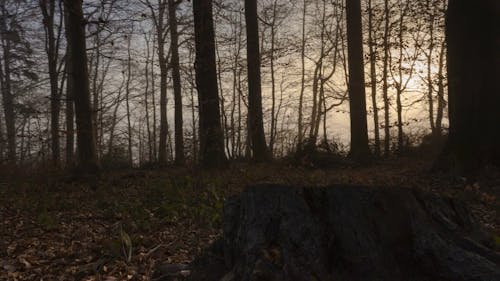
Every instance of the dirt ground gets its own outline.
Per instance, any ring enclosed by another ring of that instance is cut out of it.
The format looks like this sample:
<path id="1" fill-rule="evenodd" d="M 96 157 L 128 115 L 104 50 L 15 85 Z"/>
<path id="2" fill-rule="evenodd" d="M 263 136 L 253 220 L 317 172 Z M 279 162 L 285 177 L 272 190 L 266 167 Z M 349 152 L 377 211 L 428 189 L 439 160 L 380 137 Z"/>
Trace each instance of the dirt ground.
<path id="1" fill-rule="evenodd" d="M 390 186 L 396 188 L 417 188 L 466 200 L 476 217 L 500 245 L 500 174 L 498 170 L 487 169 L 476 183 L 468 183 L 445 174 L 432 174 L 428 172 L 430 161 L 418 161 L 401 158 L 388 160 L 366 167 L 340 167 L 328 169 L 311 169 L 295 167 L 281 163 L 252 166 L 238 163 L 223 171 L 205 172 L 194 169 L 169 168 L 158 170 L 130 170 L 105 173 L 93 191 L 86 183 L 72 181 L 64 176 L 40 171 L 29 175 L 18 175 L 14 178 L 0 180 L 0 280 L 149 280 L 157 263 L 188 263 L 221 234 L 221 214 L 225 198 L 239 192 L 248 184 L 268 182 L 296 185 L 326 185 L 336 183 L 360 184 L 374 186 Z"/>

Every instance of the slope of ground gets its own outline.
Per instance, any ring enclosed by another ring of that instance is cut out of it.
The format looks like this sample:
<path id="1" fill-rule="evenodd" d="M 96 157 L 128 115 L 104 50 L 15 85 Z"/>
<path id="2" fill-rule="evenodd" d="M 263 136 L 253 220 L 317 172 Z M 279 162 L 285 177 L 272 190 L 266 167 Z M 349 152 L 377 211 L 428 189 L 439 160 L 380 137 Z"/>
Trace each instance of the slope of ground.
<path id="1" fill-rule="evenodd" d="M 500 203 L 497 199 L 500 194 L 500 179 L 498 171 L 486 171 L 478 183 L 467 184 L 460 179 L 450 180 L 448 176 L 427 173 L 429 162 L 404 159 L 392 159 L 370 167 L 348 167 L 323 170 L 298 168 L 283 164 L 269 164 L 254 166 L 246 164 L 234 164 L 227 170 L 215 172 L 204 172 L 192 169 L 169 168 L 161 170 L 132 170 L 106 173 L 98 183 L 95 192 L 84 183 L 75 183 L 59 175 L 48 175 L 46 171 L 2 181 L 0 187 L 0 280 L 150 280 L 156 263 L 188 263 L 220 235 L 221 212 L 225 198 L 240 191 L 248 184 L 268 182 L 298 185 L 322 185 L 344 183 L 377 186 L 402 186 L 451 195 L 465 200 L 472 206 L 473 212 L 498 241 L 500 234 Z"/>

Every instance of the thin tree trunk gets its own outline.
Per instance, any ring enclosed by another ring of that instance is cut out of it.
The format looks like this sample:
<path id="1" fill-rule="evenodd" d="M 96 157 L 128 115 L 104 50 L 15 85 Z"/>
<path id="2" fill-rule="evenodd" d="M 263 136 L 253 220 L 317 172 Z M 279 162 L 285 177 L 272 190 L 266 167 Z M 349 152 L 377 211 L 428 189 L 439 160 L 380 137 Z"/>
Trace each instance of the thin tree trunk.
<path id="1" fill-rule="evenodd" d="M 45 50 L 47 55 L 50 87 L 50 103 L 51 133 L 52 164 L 56 167 L 60 165 L 60 149 L 59 126 L 59 121 L 61 102 L 58 84 L 59 73 L 57 68 L 58 64 L 59 38 L 60 33 L 56 34 L 54 31 L 55 7 L 55 0 L 41 0 L 39 3 L 42 13 L 46 40 L 45 43 Z M 62 27 L 59 24 L 59 31 Z"/>
<path id="2" fill-rule="evenodd" d="M 388 93 L 388 71 L 389 49 L 389 40 L 390 32 L 389 27 L 390 21 L 389 0 L 384 0 L 384 24 L 383 47 L 384 51 L 383 64 L 383 73 L 382 77 L 383 87 L 384 114 L 384 154 L 387 158 L 390 152 L 390 105 Z"/>
<path id="3" fill-rule="evenodd" d="M 183 125 L 183 109 L 181 87 L 180 69 L 179 62 L 178 39 L 177 22 L 176 11 L 177 5 L 175 0 L 168 0 L 169 20 L 171 47 L 171 58 L 170 62 L 171 64 L 173 84 L 174 96 L 174 102 L 175 106 L 174 108 L 175 130 L 175 163 L 178 165 L 183 165 L 185 161 L 184 152 Z"/>
<path id="4" fill-rule="evenodd" d="M 270 63 L 271 85 L 271 125 L 269 147 L 269 152 L 272 158 L 274 155 L 274 149 L 276 133 L 276 124 L 277 122 L 275 114 L 276 110 L 276 94 L 274 62 L 275 61 L 274 56 L 275 47 L 276 19 L 276 4 L 277 6 L 276 0 L 273 3 L 273 16 L 272 21 L 270 25 L 271 29 L 271 34 Z"/>
<path id="5" fill-rule="evenodd" d="M 402 91 L 400 88 L 396 89 L 396 103 L 397 119 L 398 139 L 397 151 L 401 153 L 403 151 L 404 147 L 404 132 L 403 128 L 402 111 L 402 103 L 401 99 Z"/>
<path id="6" fill-rule="evenodd" d="M 401 97 L 403 93 L 404 88 L 403 83 L 403 59 L 404 40 L 403 35 L 404 21 L 404 17 L 406 13 L 406 10 L 400 10 L 399 26 L 399 30 L 398 35 L 399 45 L 398 74 L 398 81 L 396 84 L 396 98 L 397 118 L 398 140 L 398 149 L 397 147 L 398 152 L 402 152 L 404 148 L 404 135 L 402 115 L 402 102 Z M 432 99 L 432 92 L 429 97 Z"/>
<path id="7" fill-rule="evenodd" d="M 368 0 L 368 42 L 369 48 L 370 70 L 370 77 L 372 106 L 373 110 L 374 132 L 374 147 L 375 145 L 374 153 L 376 156 L 380 156 L 380 143 L 379 120 L 377 102 L 377 87 L 376 64 L 376 54 L 374 48 L 376 45 L 375 39 L 373 37 L 374 32 L 373 21 L 373 13 L 372 0 Z"/>
<path id="8" fill-rule="evenodd" d="M 108 156 L 112 157 L 114 146 L 115 129 L 118 122 L 117 120 L 118 112 L 122 99 L 121 97 L 124 86 L 126 82 L 126 79 L 124 75 L 122 77 L 122 81 L 118 89 L 118 93 L 116 98 L 114 102 L 114 108 L 111 119 L 111 126 L 109 131 L 108 148 L 107 150 Z"/>
<path id="9" fill-rule="evenodd" d="M 11 44 L 10 39 L 2 35 L 8 33 L 6 20 L 8 12 L 7 12 L 4 1 L 0 1 L 0 10 L 2 14 L 0 17 L 0 36 L 3 52 L 3 70 L 0 62 L 0 77 L 2 77 L 2 97 L 5 120 L 7 135 L 7 161 L 12 165 L 16 165 L 16 130 L 15 126 L 16 120 L 14 109 L 14 98 L 11 85 Z"/>
<path id="10" fill-rule="evenodd" d="M 158 0 L 158 6 L 156 10 L 147 0 L 147 2 L 152 13 L 154 23 L 156 30 L 156 36 L 158 48 L 158 60 L 160 68 L 160 131 L 158 149 L 158 159 L 159 165 L 165 165 L 167 162 L 167 145 L 168 131 L 167 108 L 167 84 L 168 66 L 167 68 L 168 59 L 165 53 L 166 29 L 164 22 L 165 13 L 167 10 L 167 0 Z"/>
<path id="11" fill-rule="evenodd" d="M 74 163 L 74 99 L 73 94 L 74 88 L 74 84 L 72 72 L 72 60 L 71 49 L 68 44 L 66 48 L 66 65 L 65 69 L 67 73 L 66 94 L 66 108 L 65 112 L 66 122 L 66 167 L 72 167 Z M 65 17 L 65 24 L 67 27 L 67 17 Z"/>
<path id="12" fill-rule="evenodd" d="M 237 38 L 235 43 L 234 62 L 232 70 L 233 79 L 232 84 L 233 82 L 232 89 L 232 100 L 230 116 L 231 132 L 231 156 L 234 160 L 236 153 L 236 139 L 235 122 L 235 118 L 237 91 L 237 79 L 239 64 L 239 58 L 241 47 L 240 49 L 241 35 L 241 24 L 240 29 L 238 32 L 235 27 L 235 37 Z"/>
<path id="13" fill-rule="evenodd" d="M 238 84 L 237 88 L 238 94 L 238 133 L 237 139 L 238 155 L 240 158 L 243 154 L 242 153 L 243 140 L 242 142 L 242 130 L 243 124 L 242 107 L 242 103 L 243 93 L 241 85 L 242 73 L 241 75 L 242 70 L 240 69 L 238 72 Z"/>
<path id="14" fill-rule="evenodd" d="M 131 55 L 131 33 L 128 37 L 127 54 L 127 76 L 125 88 L 126 111 L 127 123 L 127 129 L 128 135 L 127 133 L 128 147 L 128 163 L 131 168 L 133 165 L 133 161 L 132 140 L 133 139 L 132 132 L 131 118 L 130 103 L 130 89 L 131 75 L 132 77 L 131 70 L 131 64 L 132 60 Z"/>
<path id="15" fill-rule="evenodd" d="M 98 147 L 100 134 L 98 132 L 98 118 L 100 103 L 99 105 L 99 100 L 98 81 L 100 61 L 101 57 L 100 54 L 100 36 L 99 32 L 96 32 L 95 37 L 95 55 L 94 53 L 95 60 L 92 60 L 89 65 L 93 66 L 93 74 L 89 72 L 89 75 L 92 75 L 91 99 L 92 101 L 92 118 L 95 140 L 96 138 L 96 144 L 97 156 L 99 160 L 101 150 L 99 146 Z M 89 69 L 92 72 L 92 68 Z"/>
<path id="16" fill-rule="evenodd" d="M 147 134 L 148 159 L 150 165 L 153 161 L 153 150 L 152 135 L 150 123 L 149 105 L 149 101 L 148 97 L 149 93 L 149 70 L 150 50 L 149 39 L 145 34 L 146 50 L 146 58 L 144 71 L 145 79 L 144 105 L 145 109 L 146 126 Z"/>
<path id="17" fill-rule="evenodd" d="M 0 163 L 3 163 L 4 161 L 4 154 L 5 150 L 4 143 L 4 135 L 3 122 L 0 114 Z M 0 74 L 0 89 L 3 89 L 3 78 Z M 0 59 L 0 73 L 2 73 L 2 70 L 1 72 L 2 64 Z"/>
<path id="18" fill-rule="evenodd" d="M 152 145 L 153 149 L 153 162 L 157 162 L 158 160 L 158 155 L 157 134 L 157 110 L 155 84 L 154 59 L 155 55 L 154 48 L 154 44 L 153 42 L 153 47 L 151 55 L 151 97 L 153 112 L 152 111 L 153 117 L 153 124 L 152 137 L 153 141 Z M 154 39 L 153 37 L 153 41 L 154 43 Z"/>
<path id="19" fill-rule="evenodd" d="M 14 99 L 11 88 L 11 77 L 10 64 L 10 43 L 6 39 L 7 43 L 4 46 L 4 76 L 4 80 L 2 84 L 2 97 L 5 119 L 6 128 L 7 134 L 7 146 L 8 150 L 7 155 L 7 159 L 10 164 L 16 164 L 16 131 L 15 124 L 16 120 L 14 110 Z"/>
<path id="20" fill-rule="evenodd" d="M 444 96 L 444 90 L 445 86 L 444 77 L 443 70 L 444 72 L 444 58 L 446 51 L 446 42 L 442 42 L 439 58 L 438 79 L 438 105 L 436 117 L 435 130 L 435 136 L 439 137 L 442 133 L 442 122 L 443 118 L 444 108 L 446 106 L 446 102 Z"/>
<path id="21" fill-rule="evenodd" d="M 305 36 L 306 28 L 306 22 L 307 4 L 307 0 L 303 1 L 302 25 L 301 53 L 301 85 L 299 97 L 298 116 L 298 146 L 302 146 L 303 144 L 303 105 L 304 96 L 305 88 L 305 56 L 306 34 Z"/>
<path id="22" fill-rule="evenodd" d="M 225 106 L 225 99 L 222 85 L 222 63 L 219 51 L 219 48 L 217 40 L 215 40 L 215 47 L 217 67 L 218 71 L 217 72 L 217 79 L 219 87 L 219 95 L 220 107 L 221 121 L 221 125 L 223 133 L 223 138 L 225 146 L 225 153 L 231 158 L 231 153 L 229 147 L 229 133 L 227 117 Z M 214 30 L 216 30 L 216 20 L 214 23 Z"/>

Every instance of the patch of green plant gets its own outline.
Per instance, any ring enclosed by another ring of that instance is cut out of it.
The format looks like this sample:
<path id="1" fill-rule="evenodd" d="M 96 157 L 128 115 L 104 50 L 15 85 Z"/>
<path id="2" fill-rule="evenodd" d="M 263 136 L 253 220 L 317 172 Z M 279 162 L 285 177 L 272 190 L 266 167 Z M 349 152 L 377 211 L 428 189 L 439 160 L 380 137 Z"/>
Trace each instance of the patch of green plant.
<path id="1" fill-rule="evenodd" d="M 149 212 L 141 206 L 135 206 L 137 207 L 129 209 L 129 214 L 131 219 L 135 226 L 136 227 L 141 231 L 147 231 L 151 230 L 152 224 L 152 218 Z"/>
<path id="2" fill-rule="evenodd" d="M 224 193 L 219 188 L 211 187 L 207 188 L 200 193 L 200 197 L 195 198 L 195 202 L 189 206 L 195 206 L 189 210 L 192 217 L 197 221 L 206 225 L 210 227 L 215 227 L 219 226 L 222 222 L 222 212 L 225 199 Z"/>
<path id="3" fill-rule="evenodd" d="M 167 221 L 172 222 L 176 221 L 179 217 L 180 213 L 184 208 L 185 207 L 179 204 L 175 204 L 169 201 L 165 201 L 165 202 L 156 208 L 154 214 L 158 217 L 166 220 Z"/>
<path id="4" fill-rule="evenodd" d="M 36 218 L 36 223 L 46 230 L 53 230 L 57 229 L 59 224 L 56 216 L 45 210 L 40 212 L 39 213 Z"/>
<path id="5" fill-rule="evenodd" d="M 495 246 L 496 249 L 500 249 L 500 236 L 495 235 L 494 234 L 493 239 Z"/>

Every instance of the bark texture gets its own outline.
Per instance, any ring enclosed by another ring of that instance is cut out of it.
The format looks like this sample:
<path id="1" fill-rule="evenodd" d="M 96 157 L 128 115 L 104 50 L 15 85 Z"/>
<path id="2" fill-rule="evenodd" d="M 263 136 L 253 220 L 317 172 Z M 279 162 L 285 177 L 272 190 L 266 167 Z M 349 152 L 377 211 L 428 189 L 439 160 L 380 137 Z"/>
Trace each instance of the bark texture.
<path id="1" fill-rule="evenodd" d="M 351 0 L 346 2 L 347 35 L 348 41 L 348 45 L 349 89 L 350 122 L 351 130 L 351 148 L 350 153 L 353 158 L 359 160 L 365 160 L 370 154 L 368 143 L 367 121 L 366 102 L 364 71 L 363 54 L 362 28 L 361 23 L 361 2 L 358 0 Z"/>
<path id="2" fill-rule="evenodd" d="M 443 169 L 453 168 L 460 175 L 472 176 L 486 164 L 500 164 L 500 131 L 498 127 L 500 120 L 500 112 L 498 108 L 500 101 L 500 90 L 498 82 L 500 59 L 498 52 L 500 45 L 498 38 L 498 30 L 500 14 L 500 4 L 494 0 L 479 1 L 473 5 L 468 1 L 462 0 L 450 0 L 446 20 L 446 39 L 448 50 L 447 54 L 449 101 L 449 140 L 439 164 Z"/>
<path id="3" fill-rule="evenodd" d="M 199 112 L 200 163 L 203 166 L 207 168 L 215 168 L 220 167 L 226 164 L 226 157 L 224 151 L 224 143 L 221 123 L 217 79 L 215 48 L 215 39 L 213 19 L 212 4 L 212 0 L 193 0 L 193 6 L 195 35 L 196 57 L 195 65 L 196 75 L 196 87 L 198 92 Z"/>
<path id="4" fill-rule="evenodd" d="M 260 57 L 257 12 L 257 5 L 256 1 L 250 0 L 245 0 L 245 13 L 247 37 L 248 92 L 248 110 L 249 126 L 248 130 L 250 137 L 253 155 L 253 159 L 257 161 L 263 161 L 269 159 L 270 155 L 266 143 L 263 125 L 262 100 L 261 87 Z"/>
<path id="5" fill-rule="evenodd" d="M 176 14 L 177 4 L 175 0 L 168 0 L 169 23 L 170 29 L 171 47 L 171 58 L 170 63 L 171 63 L 173 86 L 175 108 L 174 106 L 175 126 L 175 163 L 179 165 L 183 165 L 185 160 L 184 153 L 183 124 L 183 110 L 181 86 L 180 66 L 179 59 L 179 50 L 177 20 Z"/>
<path id="6" fill-rule="evenodd" d="M 97 157 L 94 125 L 92 121 L 92 110 L 90 102 L 89 72 L 88 72 L 84 23 L 82 4 L 82 0 L 65 0 L 65 13 L 68 13 L 67 39 L 71 56 L 71 68 L 68 73 L 72 76 L 74 101 L 76 117 L 77 133 L 78 165 L 82 172 L 86 173 L 95 174 L 99 173 L 99 166 Z"/>
<path id="7" fill-rule="evenodd" d="M 487 247 L 487 236 L 479 228 L 467 207 L 459 201 L 401 188 L 381 188 L 339 185 L 320 188 L 303 188 L 275 185 L 258 185 L 246 189 L 241 196 L 230 199 L 225 205 L 223 237 L 192 264 L 191 280 L 382 280 L 386 281 L 415 280 L 464 280 L 491 281 L 500 280 L 500 255 Z"/>

